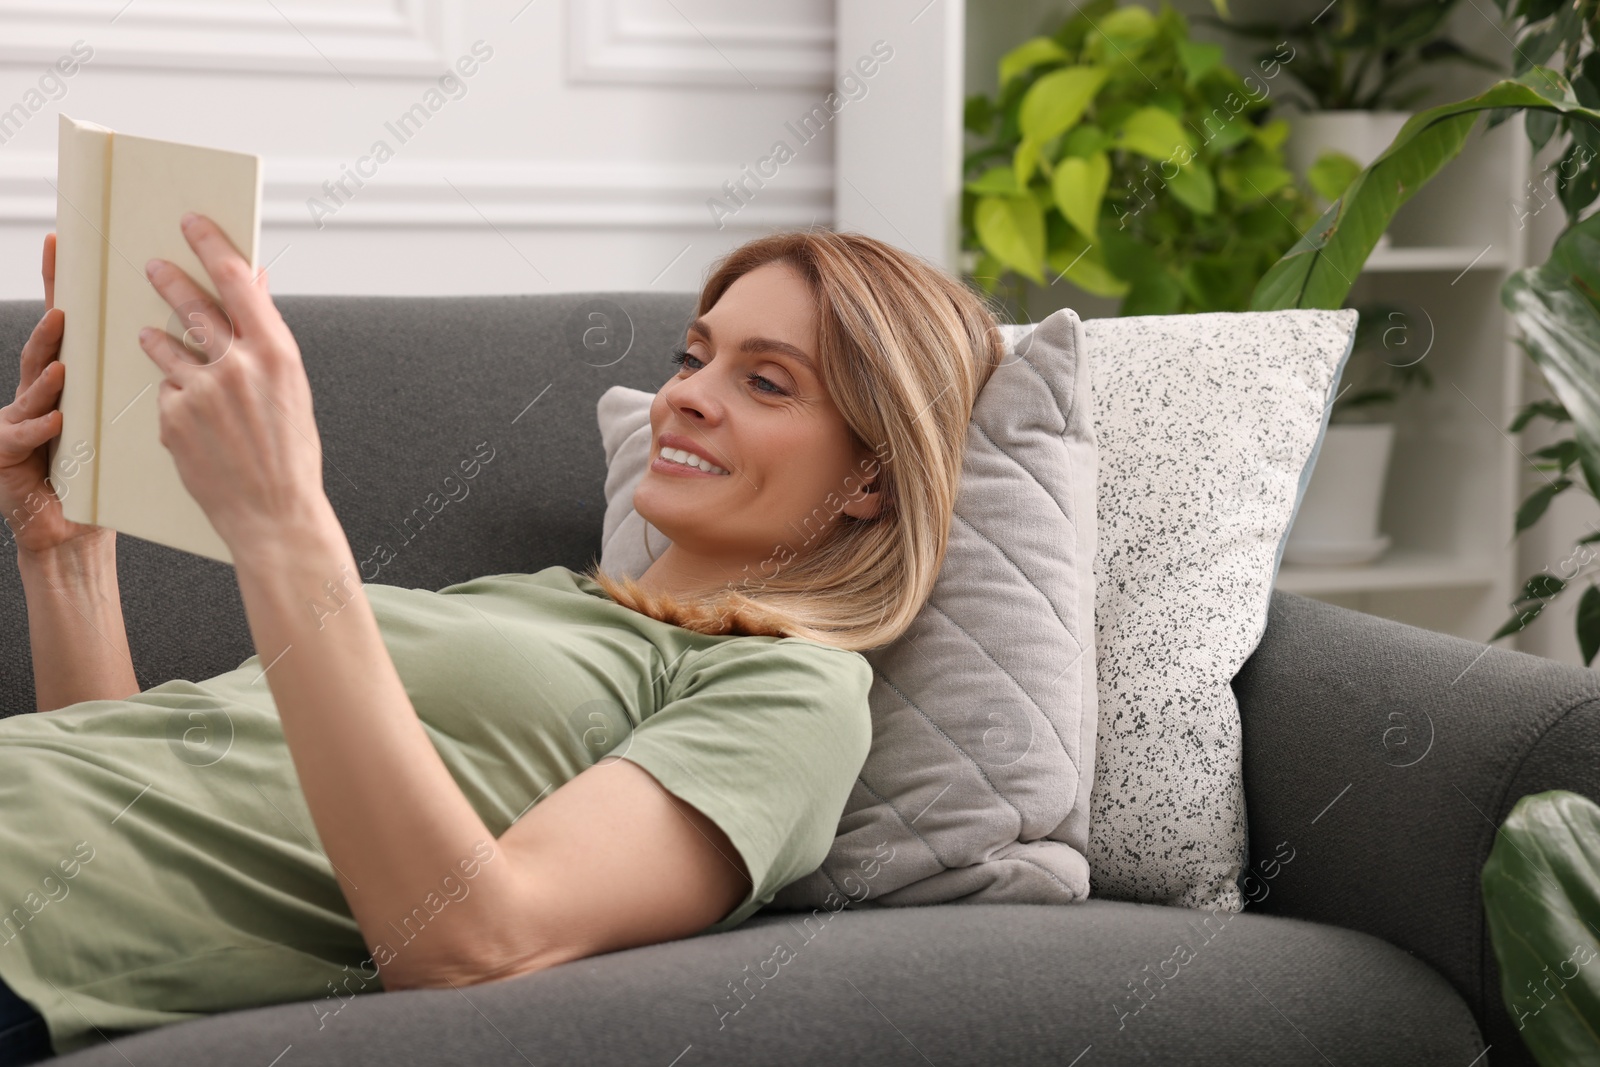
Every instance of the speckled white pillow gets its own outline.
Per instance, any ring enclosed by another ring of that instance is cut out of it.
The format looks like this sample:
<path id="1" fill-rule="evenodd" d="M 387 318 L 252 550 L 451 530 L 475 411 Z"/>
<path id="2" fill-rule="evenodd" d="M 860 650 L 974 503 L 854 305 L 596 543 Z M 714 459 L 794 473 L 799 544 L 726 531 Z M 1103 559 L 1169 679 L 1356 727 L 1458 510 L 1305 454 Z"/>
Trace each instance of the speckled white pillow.
<path id="1" fill-rule="evenodd" d="M 1082 322 L 1068 309 L 1030 326 L 1002 327 L 1009 354 L 980 394 L 973 412 L 946 559 L 929 600 L 900 640 L 870 651 L 873 746 L 846 803 L 833 847 L 819 868 L 778 891 L 772 904 L 784 910 L 836 906 L 842 896 L 858 907 L 970 902 L 1067 904 L 1089 895 L 1089 869 L 1084 859 L 1094 759 L 1096 685 L 1092 644 L 1095 454 Z M 601 397 L 597 410 L 608 463 L 601 564 L 610 573 L 637 576 L 649 565 L 644 538 L 657 556 L 668 542 L 632 509 L 633 492 L 646 470 L 651 394 L 615 386 Z"/>
<path id="2" fill-rule="evenodd" d="M 1327 426 L 1336 383 L 1353 344 L 1356 311 L 1299 310 L 1087 319 L 1099 468 L 1095 578 L 1099 721 L 1089 849 L 1093 896 L 1198 908 L 1243 909 L 1238 879 L 1248 865 L 1239 709 L 1230 682 L 1260 641 L 1284 545 Z"/>

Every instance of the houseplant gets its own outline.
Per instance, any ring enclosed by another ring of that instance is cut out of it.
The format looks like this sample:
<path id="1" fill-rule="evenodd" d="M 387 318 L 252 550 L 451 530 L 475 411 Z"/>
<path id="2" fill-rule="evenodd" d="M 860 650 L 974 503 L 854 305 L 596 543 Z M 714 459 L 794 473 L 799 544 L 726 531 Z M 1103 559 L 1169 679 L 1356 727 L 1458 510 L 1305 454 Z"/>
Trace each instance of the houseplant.
<path id="1" fill-rule="evenodd" d="M 1407 109 L 1429 90 L 1419 78 L 1431 66 L 1455 61 L 1497 71 L 1500 65 L 1465 48 L 1446 35 L 1445 25 L 1459 0 L 1344 0 L 1335 6 L 1316 3 L 1281 19 L 1251 22 L 1210 21 L 1245 39 L 1259 41 L 1272 51 L 1261 58 L 1281 61 L 1291 80 L 1282 101 L 1305 111 L 1293 121 L 1285 152 L 1292 170 L 1305 176 L 1327 202 L 1338 197 L 1325 186 L 1340 184 L 1373 160 L 1391 142 L 1411 113 Z"/>
<path id="2" fill-rule="evenodd" d="M 1501 120 L 1521 110 L 1553 135 L 1560 128 L 1571 140 L 1562 162 L 1592 160 L 1580 148 L 1593 144 L 1600 125 L 1594 63 L 1586 59 L 1578 73 L 1582 98 L 1560 72 L 1533 64 L 1470 99 L 1432 108 L 1411 117 L 1386 149 L 1356 177 L 1303 238 L 1262 278 L 1251 299 L 1253 309 L 1340 307 L 1367 257 L 1399 207 L 1459 152 L 1481 111 Z M 1600 936 L 1594 906 L 1600 890 L 1592 855 L 1585 847 L 1600 829 L 1592 804 L 1554 793 L 1518 801 L 1480 877 L 1491 936 L 1502 972 L 1502 999 L 1512 1016 L 1522 1022 L 1525 990 L 1544 980 L 1553 934 L 1565 935 L 1576 915 L 1588 933 Z M 1513 432 L 1538 415 L 1573 423 L 1575 438 L 1552 447 L 1543 455 L 1563 472 L 1553 487 L 1526 500 L 1516 517 L 1519 531 L 1537 519 L 1553 495 L 1574 482 L 1564 472 L 1576 464 L 1588 491 L 1600 499 L 1600 214 L 1573 222 L 1557 241 L 1548 263 L 1512 274 L 1501 295 L 1524 333 L 1523 346 L 1540 367 L 1557 399 L 1530 404 L 1518 417 Z M 1600 1060 L 1593 1024 L 1596 1002 L 1592 974 L 1582 989 L 1566 993 L 1566 1009 L 1552 1013 L 1547 1031 L 1523 1034 L 1525 1042 L 1545 1066 Z M 1491 640 L 1525 626 L 1569 580 L 1545 574 L 1528 581 L 1528 606 Z M 1600 594 L 1591 584 L 1579 604 L 1578 633 L 1588 663 L 1600 649 Z M 1542 19 L 1556 23 L 1537 32 L 1553 35 L 1568 17 L 1548 0 L 1518 0 L 1525 33 Z M 1573 217 L 1592 199 L 1580 185 L 1594 179 L 1571 167 L 1560 170 L 1564 204 Z M 1574 0 L 1577 22 L 1564 30 L 1592 48 L 1596 5 L 1590 0 Z M 1563 51 L 1546 35 L 1530 54 L 1594 55 L 1586 48 Z M 1529 899 L 1532 882 L 1523 872 L 1540 879 L 1537 895 Z M 1579 540 L 1581 550 L 1600 539 L 1598 533 Z M 1523 871 L 1513 870 L 1512 853 L 1523 861 Z M 1563 835 L 1558 822 L 1574 828 Z"/>
<path id="3" fill-rule="evenodd" d="M 1088 293 L 1120 299 L 1123 315 L 1244 309 L 1261 274 L 1288 249 L 1317 213 L 1282 162 L 1287 122 L 1265 120 L 1273 71 L 1249 85 L 1224 63 L 1220 46 L 1190 41 L 1186 19 L 1164 3 L 1159 12 L 1106 0 L 1091 0 L 1052 33 L 1026 41 L 1001 58 L 997 96 L 975 95 L 966 101 L 964 120 L 970 135 L 962 209 L 963 246 L 975 254 L 970 274 L 987 292 L 1008 281 L 1019 318 L 1026 319 L 1024 282 L 1064 278 Z"/>
<path id="4" fill-rule="evenodd" d="M 1596 296 L 1600 286 L 1600 232 L 1594 219 L 1578 220 L 1600 192 L 1600 169 L 1593 165 L 1600 148 L 1600 128 L 1580 116 L 1530 111 L 1525 117 L 1527 131 L 1536 153 L 1553 142 L 1558 154 L 1529 197 L 1530 210 L 1519 213 L 1519 228 L 1551 202 L 1560 201 L 1570 224 L 1557 240 L 1545 267 L 1520 272 L 1507 281 L 1501 296 L 1521 330 L 1523 348 L 1538 366 L 1556 399 L 1535 401 L 1525 406 L 1508 430 L 1517 433 L 1537 417 L 1572 426 L 1573 435 L 1532 453 L 1547 481 L 1523 501 L 1514 520 L 1517 535 L 1537 522 L 1557 495 L 1575 486 L 1600 499 L 1600 406 L 1592 399 L 1600 393 L 1600 329 Z M 1600 104 L 1600 59 L 1594 49 L 1600 18 L 1600 0 L 1576 0 L 1562 5 L 1541 0 L 1520 0 L 1515 9 L 1517 67 L 1542 62 L 1556 63 L 1569 74 L 1574 95 L 1592 107 Z M 1520 631 L 1540 615 L 1547 603 L 1587 576 L 1600 533 L 1579 538 L 1567 559 L 1528 578 L 1508 620 L 1490 640 Z M 1590 579 L 1584 586 L 1575 615 L 1576 636 L 1585 663 L 1591 666 L 1600 648 L 1600 591 Z M 1511 111 L 1491 115 L 1491 122 L 1509 119 Z M 1509 0 L 1496 0 L 1505 13 Z M 1579 477 L 1568 477 L 1575 466 Z"/>
<path id="5" fill-rule="evenodd" d="M 1519 1036 L 1543 1067 L 1563 1067 L 1600 1062 L 1600 1039 L 1595 1035 L 1600 1012 L 1600 857 L 1593 844 L 1600 839 L 1600 806 L 1575 791 L 1552 790 L 1519 798 L 1501 828 L 1479 877 L 1490 938 L 1500 971 L 1502 999 L 1517 1024 Z"/>

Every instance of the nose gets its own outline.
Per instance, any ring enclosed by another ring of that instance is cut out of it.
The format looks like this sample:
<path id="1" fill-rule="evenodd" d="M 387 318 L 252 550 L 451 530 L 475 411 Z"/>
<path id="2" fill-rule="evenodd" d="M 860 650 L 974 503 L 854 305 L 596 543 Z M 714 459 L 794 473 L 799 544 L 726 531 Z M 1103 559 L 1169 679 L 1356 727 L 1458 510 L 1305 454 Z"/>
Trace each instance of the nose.
<path id="1" fill-rule="evenodd" d="M 691 421 L 713 423 L 721 420 L 725 404 L 718 393 L 719 387 L 709 366 L 694 372 L 687 377 L 670 379 L 662 391 L 666 401 L 674 410 Z"/>

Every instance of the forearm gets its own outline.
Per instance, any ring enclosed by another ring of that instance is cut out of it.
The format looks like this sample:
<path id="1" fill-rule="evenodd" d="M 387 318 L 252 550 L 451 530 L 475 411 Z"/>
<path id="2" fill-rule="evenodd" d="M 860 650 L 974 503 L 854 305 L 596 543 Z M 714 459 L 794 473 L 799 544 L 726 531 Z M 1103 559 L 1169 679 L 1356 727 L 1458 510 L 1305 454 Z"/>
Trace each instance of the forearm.
<path id="1" fill-rule="evenodd" d="M 73 539 L 48 552 L 34 553 L 18 547 L 18 562 L 28 613 L 31 651 L 38 711 L 50 711 L 84 700 L 125 698 L 139 691 L 127 640 L 116 567 L 114 530 L 105 530 Z"/>
<path id="2" fill-rule="evenodd" d="M 388 990 L 473 982 L 477 962 L 474 947 L 494 943 L 517 897 L 511 862 L 456 783 L 427 734 L 393 665 L 360 582 L 356 563 L 331 507 L 321 501 L 261 545 L 234 553 L 242 597 L 254 641 L 321 844 Z M 462 876 L 461 863 L 482 862 L 471 893 L 434 916 L 422 903 L 437 896 L 444 875 Z M 404 933 L 404 921 L 419 908 L 427 923 L 421 934 Z"/>

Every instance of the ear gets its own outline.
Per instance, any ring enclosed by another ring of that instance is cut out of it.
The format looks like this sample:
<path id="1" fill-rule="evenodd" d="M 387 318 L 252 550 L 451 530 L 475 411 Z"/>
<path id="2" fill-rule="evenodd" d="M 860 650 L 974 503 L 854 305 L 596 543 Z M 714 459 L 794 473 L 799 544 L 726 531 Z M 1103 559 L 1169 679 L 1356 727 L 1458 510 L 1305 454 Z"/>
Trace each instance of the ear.
<path id="1" fill-rule="evenodd" d="M 879 514 L 882 504 L 882 495 L 876 477 L 872 481 L 859 490 L 843 509 L 843 513 L 858 519 L 873 519 Z"/>

